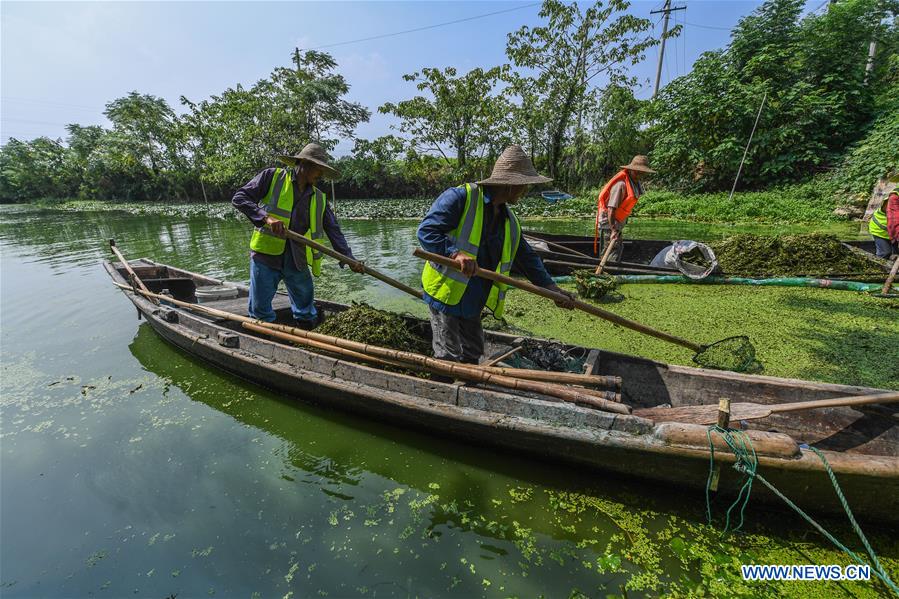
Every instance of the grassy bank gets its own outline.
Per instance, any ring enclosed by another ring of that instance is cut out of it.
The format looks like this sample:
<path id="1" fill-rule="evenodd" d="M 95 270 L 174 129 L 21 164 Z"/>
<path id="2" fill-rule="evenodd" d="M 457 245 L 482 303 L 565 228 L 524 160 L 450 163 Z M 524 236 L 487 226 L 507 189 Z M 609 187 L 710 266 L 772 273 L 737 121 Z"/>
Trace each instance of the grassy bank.
<path id="1" fill-rule="evenodd" d="M 739 192 L 729 201 L 727 193 L 684 195 L 662 190 L 648 192 L 640 200 L 634 212 L 635 216 L 652 217 L 667 217 L 701 222 L 754 223 L 820 223 L 844 220 L 833 214 L 834 200 L 830 192 L 811 183 L 762 192 Z M 135 214 L 205 213 L 211 217 L 228 218 L 236 215 L 229 203 L 200 203 L 181 204 L 157 203 L 120 203 L 76 200 L 63 202 L 55 201 L 39 203 L 47 207 L 65 210 L 120 210 Z M 433 198 L 415 199 L 353 200 L 337 198 L 337 213 L 342 218 L 388 218 L 421 219 L 433 202 Z M 596 194 L 592 192 L 575 198 L 552 204 L 537 196 L 527 197 L 516 206 L 516 213 L 523 218 L 593 218 L 596 208 Z"/>
<path id="2" fill-rule="evenodd" d="M 894 342 L 899 336 L 899 302 L 850 292 L 797 288 L 746 288 L 721 286 L 657 285 L 624 285 L 619 291 L 624 299 L 618 303 L 602 303 L 604 308 L 626 317 L 700 343 L 707 343 L 737 334 L 748 334 L 765 369 L 763 374 L 845 384 L 899 389 L 899 346 Z M 689 350 L 622 328 L 580 312 L 562 312 L 544 300 L 519 290 L 509 295 L 506 317 L 510 324 L 537 335 L 678 364 L 692 365 L 692 354 Z"/>

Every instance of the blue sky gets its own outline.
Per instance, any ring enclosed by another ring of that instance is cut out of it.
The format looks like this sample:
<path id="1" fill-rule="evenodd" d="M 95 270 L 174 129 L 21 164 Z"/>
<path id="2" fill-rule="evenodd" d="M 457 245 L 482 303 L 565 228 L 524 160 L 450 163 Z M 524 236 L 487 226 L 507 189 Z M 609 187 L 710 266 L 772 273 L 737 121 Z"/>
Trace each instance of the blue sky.
<path id="1" fill-rule="evenodd" d="M 461 71 L 505 63 L 506 34 L 524 25 L 539 25 L 539 3 L 505 1 L 399 2 L 1 2 L 0 11 L 0 143 L 14 137 L 27 140 L 41 135 L 64 137 L 66 123 L 108 125 L 102 114 L 105 104 L 134 90 L 163 97 L 178 111 L 181 94 L 198 101 L 240 83 L 247 85 L 267 76 L 275 66 L 289 64 L 293 47 L 312 48 L 500 11 L 504 13 L 423 31 L 328 48 L 351 87 L 349 97 L 373 110 L 372 120 L 356 130 L 359 137 L 373 138 L 390 132 L 391 118 L 376 112 L 383 102 L 402 100 L 416 94 L 413 84 L 402 81 L 402 75 L 426 67 L 456 66 Z M 686 72 L 702 52 L 726 45 L 732 26 L 761 3 L 741 0 L 679 0 L 674 5 L 687 5 L 687 10 L 672 13 L 672 24 L 686 22 L 682 36 L 668 44 L 661 83 Z M 659 50 L 651 49 L 645 61 L 632 69 L 643 85 L 637 96 L 649 97 Z M 662 5 L 661 1 L 633 2 L 628 12 L 645 16 Z M 353 144 L 342 142 L 337 154 L 348 152 Z M 811 9 L 821 2 L 808 2 Z"/>

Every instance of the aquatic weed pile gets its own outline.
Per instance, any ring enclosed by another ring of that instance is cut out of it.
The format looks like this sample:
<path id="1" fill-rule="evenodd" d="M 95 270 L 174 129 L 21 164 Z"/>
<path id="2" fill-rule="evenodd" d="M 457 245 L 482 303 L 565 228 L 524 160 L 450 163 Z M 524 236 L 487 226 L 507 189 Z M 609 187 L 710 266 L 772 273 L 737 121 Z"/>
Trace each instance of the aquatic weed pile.
<path id="1" fill-rule="evenodd" d="M 880 274 L 881 270 L 869 260 L 853 252 L 832 235 L 813 233 L 799 235 L 765 236 L 746 234 L 735 235 L 711 245 L 722 271 L 727 275 L 748 276 L 823 276 L 841 274 Z"/>
<path id="2" fill-rule="evenodd" d="M 592 270 L 578 270 L 573 272 L 578 293 L 582 297 L 590 299 L 600 299 L 618 288 L 619 284 L 617 280 L 614 276 L 604 275 L 595 275 Z"/>
<path id="3" fill-rule="evenodd" d="M 416 334 L 402 317 L 396 314 L 376 309 L 364 303 L 354 303 L 349 309 L 336 314 L 330 314 L 326 321 L 316 329 L 316 332 L 328 335 L 393 349 L 427 355 L 431 354 L 430 343 Z"/>

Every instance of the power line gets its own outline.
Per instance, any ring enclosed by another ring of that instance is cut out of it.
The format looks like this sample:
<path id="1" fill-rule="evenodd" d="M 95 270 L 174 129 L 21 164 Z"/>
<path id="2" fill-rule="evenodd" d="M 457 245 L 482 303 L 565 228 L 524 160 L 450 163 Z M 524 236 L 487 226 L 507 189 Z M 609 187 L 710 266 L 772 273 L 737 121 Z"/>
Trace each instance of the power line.
<path id="1" fill-rule="evenodd" d="M 445 22 L 391 33 L 373 36 L 329 44 L 322 45 L 303 49 L 306 50 L 315 50 L 380 39 L 437 28 L 448 25 L 461 23 L 496 15 L 515 11 L 540 5 L 540 2 L 533 3 L 509 9 L 502 10 Z"/>
<path id="2" fill-rule="evenodd" d="M 732 30 L 732 28 L 724 27 L 720 27 L 701 24 L 693 23 L 682 21 L 683 24 L 691 26 L 696 27 L 713 30 L 730 31 Z"/>
<path id="3" fill-rule="evenodd" d="M 94 108 L 84 106 L 39 99 L 10 96 L 2 96 L 3 101 L 9 101 L 31 103 L 36 103 L 62 107 L 88 111 L 103 114 L 103 110 L 98 110 Z"/>
<path id="4" fill-rule="evenodd" d="M 0 118 L 0 122 L 28 123 L 31 124 L 53 125 L 66 126 L 72 123 L 52 122 L 38 120 L 22 119 L 14 118 L 4 117 Z"/>

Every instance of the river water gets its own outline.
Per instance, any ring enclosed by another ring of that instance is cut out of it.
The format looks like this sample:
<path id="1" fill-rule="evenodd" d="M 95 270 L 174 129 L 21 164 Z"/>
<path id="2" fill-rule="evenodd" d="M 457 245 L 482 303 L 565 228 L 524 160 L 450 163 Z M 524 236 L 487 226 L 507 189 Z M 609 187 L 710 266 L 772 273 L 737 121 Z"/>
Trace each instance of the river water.
<path id="1" fill-rule="evenodd" d="M 739 581 L 739 563 L 847 563 L 790 515 L 769 515 L 749 502 L 747 534 L 723 538 L 705 523 L 705 497 L 550 464 L 294 402 L 218 371 L 165 344 L 136 315 L 132 304 L 110 284 L 100 262 L 108 257 L 107 239 L 114 238 L 129 258 L 145 257 L 236 281 L 248 278 L 248 224 L 239 220 L 97 212 L 65 212 L 0 206 L 2 386 L 0 393 L 0 587 L 2 597 L 237 597 L 588 596 L 638 596 L 693 592 L 772 597 L 791 587 Z M 356 253 L 405 282 L 415 285 L 420 266 L 409 258 L 416 223 L 401 221 L 346 221 L 343 228 Z M 338 301 L 365 300 L 377 306 L 416 312 L 420 308 L 383 285 L 327 264 L 318 294 Z M 867 582 L 820 587 L 837 596 L 877 596 L 878 590 Z M 897 569 L 896 543 L 875 532 L 873 540 L 890 568 Z"/>

